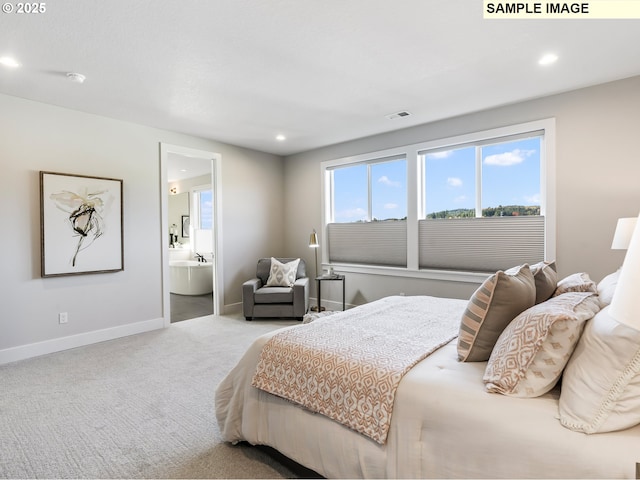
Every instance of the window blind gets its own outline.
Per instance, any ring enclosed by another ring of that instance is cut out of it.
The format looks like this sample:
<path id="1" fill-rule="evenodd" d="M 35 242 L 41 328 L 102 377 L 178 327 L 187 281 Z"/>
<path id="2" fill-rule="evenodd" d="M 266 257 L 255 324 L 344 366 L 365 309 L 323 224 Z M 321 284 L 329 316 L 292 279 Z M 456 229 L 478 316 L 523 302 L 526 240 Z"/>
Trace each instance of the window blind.
<path id="1" fill-rule="evenodd" d="M 525 263 L 532 264 L 544 260 L 544 246 L 545 218 L 541 216 L 511 216 L 507 217 L 495 217 L 448 219 L 428 219 L 419 221 L 419 267 L 425 269 L 447 269 L 490 272 L 501 270 Z"/>
<path id="2" fill-rule="evenodd" d="M 405 220 L 390 220 L 386 221 L 347 223 L 332 223 L 327 225 L 329 262 L 348 263 L 374 265 L 407 267 L 407 226 Z"/>

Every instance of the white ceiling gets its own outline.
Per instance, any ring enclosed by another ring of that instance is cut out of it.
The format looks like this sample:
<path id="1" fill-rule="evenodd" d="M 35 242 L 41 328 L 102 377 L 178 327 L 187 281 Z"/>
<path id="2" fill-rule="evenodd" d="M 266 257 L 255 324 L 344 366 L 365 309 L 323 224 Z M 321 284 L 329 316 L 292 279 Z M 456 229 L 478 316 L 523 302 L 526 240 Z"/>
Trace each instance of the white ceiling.
<path id="1" fill-rule="evenodd" d="M 482 0 L 57 0 L 46 2 L 45 14 L 0 14 L 0 56 L 12 55 L 23 67 L 11 70 L 0 66 L 0 92 L 83 111 L 208 138 L 283 155 L 493 107 L 640 74 L 640 20 L 482 20 Z M 545 69 L 536 62 L 546 52 L 555 52 L 560 60 Z M 82 86 L 66 80 L 66 72 L 79 72 L 88 77 Z M 391 121 L 385 116 L 405 109 L 413 115 Z M 274 140 L 279 133 L 286 135 L 287 141 Z"/>
<path id="2" fill-rule="evenodd" d="M 167 179 L 169 183 L 175 182 L 186 179 L 206 175 L 211 175 L 212 169 L 212 161 L 209 159 L 190 157 L 169 152 L 167 156 Z"/>

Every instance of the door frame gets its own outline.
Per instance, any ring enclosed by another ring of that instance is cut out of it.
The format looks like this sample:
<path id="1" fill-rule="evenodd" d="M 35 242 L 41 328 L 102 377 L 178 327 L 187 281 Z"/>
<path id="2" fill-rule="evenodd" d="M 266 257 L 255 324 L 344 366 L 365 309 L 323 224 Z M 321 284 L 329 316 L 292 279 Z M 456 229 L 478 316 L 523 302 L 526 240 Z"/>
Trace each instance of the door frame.
<path id="1" fill-rule="evenodd" d="M 168 155 L 172 153 L 211 161 L 211 184 L 213 192 L 214 205 L 213 214 L 213 262 L 214 266 L 212 270 L 213 278 L 213 315 L 219 315 L 224 313 L 224 290 L 222 260 L 222 229 L 221 220 L 222 216 L 221 185 L 221 167 L 222 155 L 219 153 L 164 143 L 160 142 L 160 179 L 161 231 L 162 275 L 162 305 L 164 326 L 167 327 L 171 325 L 170 305 L 169 276 L 169 252 L 168 235 L 164 233 L 169 231 L 168 208 L 169 187 L 168 182 Z"/>

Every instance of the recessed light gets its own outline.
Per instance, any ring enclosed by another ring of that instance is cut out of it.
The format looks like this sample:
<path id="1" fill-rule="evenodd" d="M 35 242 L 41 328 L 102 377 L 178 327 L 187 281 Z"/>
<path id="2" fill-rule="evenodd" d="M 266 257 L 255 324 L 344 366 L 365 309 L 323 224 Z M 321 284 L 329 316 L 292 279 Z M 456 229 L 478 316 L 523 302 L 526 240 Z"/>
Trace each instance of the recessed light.
<path id="1" fill-rule="evenodd" d="M 12 68 L 16 68 L 20 66 L 20 63 L 19 63 L 14 59 L 10 57 L 0 57 L 0 64 L 7 67 Z"/>
<path id="2" fill-rule="evenodd" d="M 282 141 L 286 140 L 286 136 L 282 134 L 280 134 L 276 136 L 276 140 L 278 141 Z"/>
<path id="3" fill-rule="evenodd" d="M 83 74 L 72 72 L 66 74 L 67 78 L 72 82 L 81 84 L 85 81 L 86 77 Z"/>
<path id="4" fill-rule="evenodd" d="M 558 56 L 552 53 L 551 53 L 543 55 L 538 62 L 539 64 L 544 66 L 549 65 L 554 63 L 558 60 Z"/>

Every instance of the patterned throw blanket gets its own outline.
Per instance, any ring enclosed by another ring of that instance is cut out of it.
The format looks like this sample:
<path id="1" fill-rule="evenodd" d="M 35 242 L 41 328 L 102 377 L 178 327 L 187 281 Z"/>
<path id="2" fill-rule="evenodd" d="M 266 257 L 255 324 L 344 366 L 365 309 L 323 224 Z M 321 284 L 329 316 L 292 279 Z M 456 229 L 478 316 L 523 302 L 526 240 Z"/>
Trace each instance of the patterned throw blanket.
<path id="1" fill-rule="evenodd" d="M 385 443 L 389 429 L 396 390 L 403 375 L 421 360 L 456 337 L 466 301 L 423 296 L 411 297 L 395 296 L 385 298 L 344 312 L 319 319 L 311 323 L 283 331 L 273 336 L 263 348 L 252 382 L 253 386 L 301 405 L 312 411 L 320 413 L 369 437 L 381 444 Z"/>

